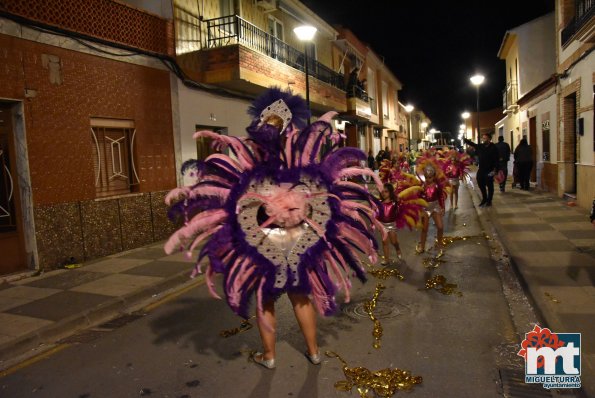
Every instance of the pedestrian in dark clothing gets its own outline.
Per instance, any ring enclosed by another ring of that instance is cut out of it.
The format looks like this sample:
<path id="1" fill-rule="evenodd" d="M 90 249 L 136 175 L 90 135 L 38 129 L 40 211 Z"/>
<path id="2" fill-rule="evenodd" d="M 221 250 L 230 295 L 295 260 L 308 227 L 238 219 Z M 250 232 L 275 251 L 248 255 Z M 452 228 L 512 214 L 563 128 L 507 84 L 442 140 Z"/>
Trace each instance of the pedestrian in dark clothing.
<path id="1" fill-rule="evenodd" d="M 528 145 L 527 138 L 522 138 L 519 144 L 516 148 L 514 152 L 514 158 L 518 168 L 520 181 L 521 189 L 525 190 L 529 190 L 529 182 L 531 173 L 532 165 L 532 154 L 530 145 Z"/>
<path id="2" fill-rule="evenodd" d="M 591 213 L 590 216 L 590 220 L 593 226 L 595 227 L 595 200 L 593 200 L 592 205 Z"/>
<path id="3" fill-rule="evenodd" d="M 507 166 L 510 159 L 511 149 L 508 143 L 505 142 L 503 136 L 498 136 L 498 143 L 496 144 L 499 154 L 499 168 L 504 174 L 504 180 L 500 184 L 500 192 L 505 192 L 505 187 L 508 174 L 508 170 Z"/>
<path id="4" fill-rule="evenodd" d="M 464 140 L 467 145 L 474 147 L 476 155 L 478 156 L 478 162 L 479 166 L 476 177 L 482 196 L 480 207 L 489 207 L 492 205 L 492 201 L 494 189 L 494 176 L 498 170 L 499 158 L 499 154 L 496 145 L 491 142 L 491 135 L 486 133 L 482 134 L 482 144 L 477 144 L 470 140 L 466 139 Z"/>
<path id="5" fill-rule="evenodd" d="M 391 160 L 391 154 L 389 149 L 387 145 L 384 151 L 383 159 L 386 160 Z"/>
<path id="6" fill-rule="evenodd" d="M 381 163 L 384 158 L 384 152 L 383 150 L 379 150 L 378 154 L 376 156 L 376 162 L 378 166 L 379 168 L 381 164 Z"/>
<path id="7" fill-rule="evenodd" d="M 368 166 L 371 170 L 375 170 L 375 158 L 374 158 L 372 150 L 369 150 L 367 160 Z"/>

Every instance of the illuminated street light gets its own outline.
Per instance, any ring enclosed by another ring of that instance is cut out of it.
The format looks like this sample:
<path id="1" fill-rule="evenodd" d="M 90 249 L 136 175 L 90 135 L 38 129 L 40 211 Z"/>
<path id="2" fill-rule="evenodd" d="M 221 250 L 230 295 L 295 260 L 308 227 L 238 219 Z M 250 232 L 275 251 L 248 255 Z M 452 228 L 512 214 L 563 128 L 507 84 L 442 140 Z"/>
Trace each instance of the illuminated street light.
<path id="1" fill-rule="evenodd" d="M 409 104 L 404 107 L 405 111 L 409 114 L 409 122 L 408 141 L 408 145 L 410 152 L 412 149 L 411 145 L 412 137 L 412 128 L 411 113 L 414 109 L 414 106 L 410 104 Z"/>
<path id="2" fill-rule="evenodd" d="M 310 112 L 309 86 L 308 56 L 308 45 L 312 40 L 317 30 L 314 26 L 303 25 L 305 26 L 298 26 L 293 30 L 299 40 L 304 42 L 304 54 L 305 72 L 306 94 L 306 100 L 308 109 Z M 308 117 L 308 125 L 310 122 L 310 117 Z"/>
<path id="3" fill-rule="evenodd" d="M 476 109 L 477 117 L 476 124 L 478 139 L 479 141 L 480 133 L 480 118 L 479 113 L 480 109 L 479 102 L 479 92 L 481 84 L 484 82 L 485 78 L 484 76 L 480 74 L 476 74 L 470 78 L 471 83 L 476 87 Z"/>

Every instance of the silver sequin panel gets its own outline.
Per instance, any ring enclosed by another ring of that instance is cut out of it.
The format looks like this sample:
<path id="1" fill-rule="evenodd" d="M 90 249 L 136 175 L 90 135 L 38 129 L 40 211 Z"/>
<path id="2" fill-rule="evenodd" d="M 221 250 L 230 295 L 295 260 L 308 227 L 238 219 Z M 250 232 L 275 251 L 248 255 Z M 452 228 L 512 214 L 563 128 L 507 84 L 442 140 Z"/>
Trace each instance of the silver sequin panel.
<path id="1" fill-rule="evenodd" d="M 238 202 L 238 221 L 246 236 L 246 241 L 258 250 L 258 252 L 270 260 L 277 268 L 274 286 L 281 289 L 287 286 L 290 272 L 293 276 L 292 286 L 297 286 L 299 282 L 298 264 L 300 260 L 299 256 L 319 240 L 320 236 L 306 222 L 301 225 L 301 235 L 296 242 L 287 241 L 281 246 L 278 241 L 283 241 L 283 236 L 287 233 L 281 228 L 259 228 L 257 221 L 257 213 L 262 203 L 259 199 L 245 199 Z M 326 223 L 330 218 L 331 213 L 327 196 L 312 197 L 308 201 L 312 210 L 310 218 L 324 230 Z M 326 192 L 325 188 L 317 184 L 312 180 L 307 178 L 302 181 L 305 185 L 301 185 L 293 189 L 308 193 Z M 249 191 L 268 196 L 276 186 L 268 180 L 261 184 L 254 184 L 250 186 Z"/>

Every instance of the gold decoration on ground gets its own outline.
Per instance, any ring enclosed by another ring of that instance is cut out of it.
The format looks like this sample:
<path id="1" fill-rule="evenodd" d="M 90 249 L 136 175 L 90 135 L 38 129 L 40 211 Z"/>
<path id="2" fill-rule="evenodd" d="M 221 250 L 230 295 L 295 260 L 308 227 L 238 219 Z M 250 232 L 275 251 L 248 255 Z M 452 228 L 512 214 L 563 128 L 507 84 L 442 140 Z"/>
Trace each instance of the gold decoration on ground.
<path id="1" fill-rule="evenodd" d="M 442 275 L 436 275 L 426 281 L 425 286 L 426 290 L 434 289 L 445 295 L 453 295 L 462 296 L 461 292 L 457 290 L 457 284 L 453 284 L 447 283 L 446 278 Z"/>
<path id="2" fill-rule="evenodd" d="M 556 298 L 551 294 L 548 292 L 544 292 L 545 296 L 547 297 L 553 302 L 557 304 L 559 304 L 562 302 Z"/>
<path id="3" fill-rule="evenodd" d="M 378 282 L 372 299 L 364 303 L 364 309 L 374 323 L 373 333 L 374 341 L 372 345 L 375 349 L 379 349 L 381 344 L 380 343 L 381 338 L 383 333 L 383 329 L 381 324 L 379 320 L 375 316 L 373 312 L 377 304 L 378 299 L 380 295 L 385 288 L 385 286 Z"/>
<path id="4" fill-rule="evenodd" d="M 346 380 L 339 381 L 334 384 L 335 388 L 340 391 L 350 392 L 355 387 L 358 391 L 361 398 L 370 398 L 369 391 L 373 392 L 376 396 L 383 397 L 392 397 L 399 390 L 405 391 L 413 389 L 415 385 L 421 384 L 423 380 L 421 376 L 413 376 L 411 372 L 397 368 L 387 368 L 376 371 L 372 371 L 363 367 L 358 367 L 350 368 L 344 359 L 336 353 L 331 351 L 326 351 L 325 355 L 331 358 L 336 358 L 342 363 L 342 367 Z"/>
<path id="5" fill-rule="evenodd" d="M 392 276 L 402 281 L 404 278 L 401 274 L 399 270 L 395 268 L 371 268 L 368 272 L 368 273 L 377 278 L 382 280 L 386 280 Z"/>
<path id="6" fill-rule="evenodd" d="M 241 323 L 239 327 L 234 328 L 220 331 L 220 336 L 226 338 L 230 337 L 245 331 L 250 330 L 253 326 L 250 322 L 250 320 L 255 318 L 255 316 L 252 316 L 252 317 L 248 319 L 244 319 Z"/>

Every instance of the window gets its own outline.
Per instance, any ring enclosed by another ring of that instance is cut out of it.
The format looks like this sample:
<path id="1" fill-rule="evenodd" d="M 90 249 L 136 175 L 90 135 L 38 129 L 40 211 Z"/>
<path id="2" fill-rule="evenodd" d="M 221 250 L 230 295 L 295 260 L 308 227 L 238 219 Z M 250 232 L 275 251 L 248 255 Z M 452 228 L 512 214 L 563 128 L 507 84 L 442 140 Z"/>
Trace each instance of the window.
<path id="1" fill-rule="evenodd" d="M 284 40 L 284 34 L 283 23 L 279 20 L 273 17 L 274 16 L 269 16 L 268 19 L 268 33 L 272 35 L 274 37 L 282 41 Z"/>
<path id="2" fill-rule="evenodd" d="M 235 15 L 234 2 L 233 0 L 220 0 L 220 16 L 226 16 Z"/>
<path id="3" fill-rule="evenodd" d="M 382 107 L 383 115 L 384 119 L 389 119 L 389 114 L 388 93 L 388 87 L 387 83 L 383 81 L 382 84 Z"/>
<path id="4" fill-rule="evenodd" d="M 105 197 L 130 193 L 136 191 L 139 181 L 134 162 L 134 140 L 136 132 L 133 121 L 108 119 L 92 119 L 90 143 L 94 157 L 94 165 L 96 197 Z"/>
<path id="5" fill-rule="evenodd" d="M 367 89 L 370 100 L 371 111 L 373 115 L 378 115 L 377 103 L 376 98 L 377 100 L 376 91 L 376 79 L 375 72 L 372 68 L 368 68 L 367 75 Z"/>

